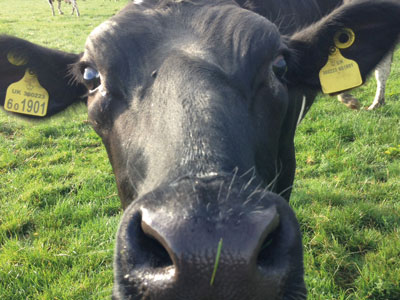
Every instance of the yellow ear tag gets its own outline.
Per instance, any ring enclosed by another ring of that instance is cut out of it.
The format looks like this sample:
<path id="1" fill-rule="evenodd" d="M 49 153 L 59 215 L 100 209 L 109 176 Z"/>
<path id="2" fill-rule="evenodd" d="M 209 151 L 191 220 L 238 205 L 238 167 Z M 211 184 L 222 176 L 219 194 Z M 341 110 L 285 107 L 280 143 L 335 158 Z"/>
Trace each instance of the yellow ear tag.
<path id="1" fill-rule="evenodd" d="M 363 82 L 358 64 L 354 61 L 343 57 L 339 49 L 344 49 L 349 47 L 354 43 L 355 35 L 351 29 L 346 28 L 337 32 L 334 37 L 334 42 L 336 47 L 332 47 L 326 65 L 320 70 L 319 75 L 322 91 L 326 94 L 334 93 L 360 86 Z"/>
<path id="2" fill-rule="evenodd" d="M 38 80 L 36 75 L 31 70 L 27 69 L 23 78 L 19 81 L 12 84 L 8 86 L 6 93 L 6 99 L 4 105 L 5 110 L 17 113 L 36 116 L 45 116 L 47 112 L 48 107 L 49 97 L 48 92 L 40 84 Z"/>

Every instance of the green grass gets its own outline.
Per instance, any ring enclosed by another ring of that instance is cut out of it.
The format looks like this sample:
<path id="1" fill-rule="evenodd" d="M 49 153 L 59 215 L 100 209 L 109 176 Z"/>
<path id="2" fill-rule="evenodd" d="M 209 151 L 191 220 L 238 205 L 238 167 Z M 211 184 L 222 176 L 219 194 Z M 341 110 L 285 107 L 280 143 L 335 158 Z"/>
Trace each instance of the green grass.
<path id="1" fill-rule="evenodd" d="M 373 112 L 362 110 L 353 112 L 331 97 L 319 98 L 299 128 L 296 137 L 297 165 L 295 185 L 291 203 L 295 209 L 302 228 L 305 254 L 306 280 L 308 286 L 310 299 L 400 299 L 400 126 L 400 90 L 400 52 L 397 52 L 386 95 L 387 105 Z M 368 84 L 354 91 L 365 107 L 371 103 L 375 93 L 375 81 L 371 79 Z"/>
<path id="2" fill-rule="evenodd" d="M 113 174 L 101 141 L 87 123 L 86 107 L 76 106 L 64 113 L 44 122 L 26 122 L 0 111 L 0 299 L 109 299 L 112 286 L 112 259 L 115 236 L 121 213 Z M 400 52 L 395 58 L 392 74 L 388 84 L 387 105 L 373 112 L 348 110 L 334 98 L 319 98 L 299 128 L 296 139 L 297 159 L 296 181 L 291 201 L 302 227 L 305 255 L 306 279 L 310 299 L 359 299 L 400 300 L 400 106 L 398 86 L 400 86 Z M 79 1 L 81 18 L 69 15 L 70 7 L 63 4 L 65 15 L 53 17 L 46 1 L 38 0 L 12 1 L 0 0 L 0 32 L 15 35 L 43 45 L 77 53 L 81 51 L 88 33 L 124 5 L 127 1 Z M 369 105 L 376 89 L 372 81 L 355 92 L 365 106 Z"/>
<path id="3" fill-rule="evenodd" d="M 112 285 L 112 258 L 116 232 L 121 215 L 120 205 L 110 164 L 100 139 L 87 123 L 87 112 L 85 106 L 77 106 L 62 114 L 44 122 L 26 122 L 0 111 L 0 299 L 110 299 Z M 124 6 L 127 1 L 78 1 L 82 17 L 70 16 L 70 5 L 62 5 L 65 15 L 53 17 L 47 2 L 43 0 L 8 1 L 0 0 L 0 6 L 8 10 L 0 10 L 0 32 L 18 36 L 43 45 L 77 53 L 82 52 L 86 37 L 91 30 Z"/>

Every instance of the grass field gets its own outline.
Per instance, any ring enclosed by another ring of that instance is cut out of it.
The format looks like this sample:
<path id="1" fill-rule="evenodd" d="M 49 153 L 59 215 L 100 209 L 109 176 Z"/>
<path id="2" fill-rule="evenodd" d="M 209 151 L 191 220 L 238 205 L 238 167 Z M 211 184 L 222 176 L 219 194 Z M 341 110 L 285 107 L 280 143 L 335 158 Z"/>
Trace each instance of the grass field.
<path id="1" fill-rule="evenodd" d="M 29 122 L 17 119 L 0 110 L 0 299 L 108 299 L 112 286 L 112 260 L 115 234 L 121 214 L 112 171 L 100 140 L 87 123 L 86 107 L 76 106 L 62 114 L 43 122 Z M 297 175 L 291 203 L 297 214 L 302 228 L 305 254 L 306 276 L 310 299 L 361 299 L 400 300 L 400 62 L 400 51 L 396 56 L 387 92 L 387 105 L 373 112 L 348 110 L 334 98 L 319 98 L 299 128 L 296 139 L 297 159 Z M 70 6 L 63 5 L 65 15 L 53 17 L 46 1 L 32 0 L 18 1 L 0 0 L 0 32 L 15 35 L 43 45 L 74 52 L 81 52 L 87 34 L 96 26 L 123 6 L 127 1 L 116 2 L 107 0 L 79 1 L 81 18 L 69 15 Z M 366 85 L 355 93 L 366 107 L 372 101 L 375 86 L 372 80 Z"/>

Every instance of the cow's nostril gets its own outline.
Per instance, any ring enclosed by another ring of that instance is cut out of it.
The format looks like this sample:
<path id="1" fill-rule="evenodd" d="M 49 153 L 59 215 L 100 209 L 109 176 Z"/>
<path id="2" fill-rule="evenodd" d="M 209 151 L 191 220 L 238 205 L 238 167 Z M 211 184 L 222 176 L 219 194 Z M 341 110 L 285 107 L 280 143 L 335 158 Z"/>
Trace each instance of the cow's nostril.
<path id="1" fill-rule="evenodd" d="M 277 217 L 268 229 L 264 236 L 264 239 L 261 244 L 257 258 L 257 265 L 262 268 L 265 268 L 274 264 L 273 258 L 275 257 L 274 252 L 279 239 L 279 217 Z"/>
<path id="2" fill-rule="evenodd" d="M 260 251 L 257 258 L 257 264 L 260 266 L 267 266 L 272 264 L 273 263 L 272 258 L 273 260 L 273 248 L 276 241 L 276 232 L 272 233 L 266 238 L 261 246 Z"/>
<path id="3" fill-rule="evenodd" d="M 169 254 L 164 246 L 163 246 L 159 236 L 142 220 L 139 232 L 139 239 L 141 244 L 142 252 L 146 253 L 147 259 L 147 268 L 151 269 L 162 268 L 166 268 L 170 266 L 173 266 L 173 262 Z"/>

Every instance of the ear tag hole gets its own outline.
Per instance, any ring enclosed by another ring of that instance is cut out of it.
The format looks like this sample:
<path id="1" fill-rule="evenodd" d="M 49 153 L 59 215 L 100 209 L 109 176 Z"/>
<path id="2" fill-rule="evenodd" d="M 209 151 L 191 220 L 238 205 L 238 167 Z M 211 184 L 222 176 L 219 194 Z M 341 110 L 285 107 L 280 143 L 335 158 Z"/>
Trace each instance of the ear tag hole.
<path id="1" fill-rule="evenodd" d="M 349 36 L 345 34 L 341 34 L 338 38 L 339 42 L 344 44 L 348 42 L 350 37 Z"/>
<path id="2" fill-rule="evenodd" d="M 21 80 L 12 84 L 8 86 L 6 93 L 6 99 L 4 105 L 4 109 L 11 112 L 28 115 L 44 117 L 47 113 L 49 99 L 49 95 L 46 89 L 41 86 L 35 73 L 29 69 L 26 69 L 24 76 Z"/>
<path id="3" fill-rule="evenodd" d="M 353 31 L 347 27 L 336 32 L 334 36 L 334 42 L 335 46 L 332 46 L 329 50 L 328 60 L 324 67 L 320 70 L 319 75 L 322 91 L 326 94 L 330 94 L 339 92 L 359 86 L 363 83 L 359 67 L 356 61 L 344 58 L 339 49 L 345 49 L 351 46 L 355 40 L 355 35 Z"/>
<path id="4" fill-rule="evenodd" d="M 22 66 L 27 64 L 28 63 L 28 59 L 22 55 L 17 54 L 13 52 L 9 52 L 7 55 L 7 60 L 12 64 L 16 66 Z"/>
<path id="5" fill-rule="evenodd" d="M 355 39 L 355 36 L 354 31 L 348 28 L 343 28 L 335 33 L 334 38 L 334 43 L 336 47 L 340 49 L 344 49 L 348 48 L 354 43 Z"/>

